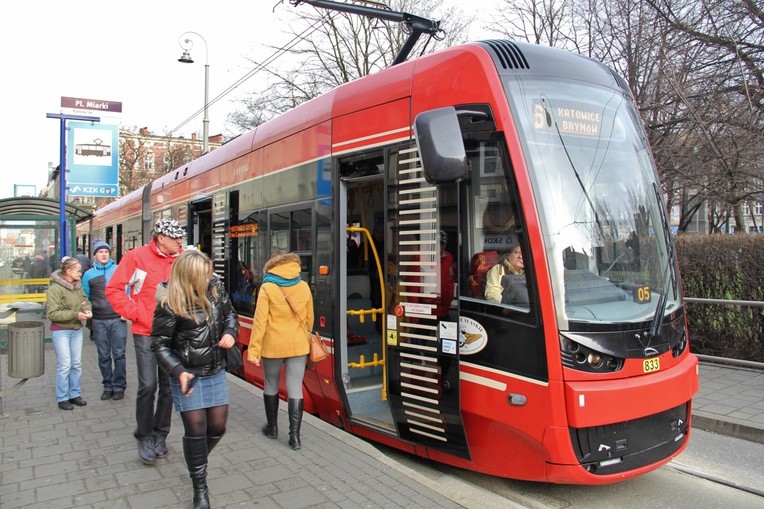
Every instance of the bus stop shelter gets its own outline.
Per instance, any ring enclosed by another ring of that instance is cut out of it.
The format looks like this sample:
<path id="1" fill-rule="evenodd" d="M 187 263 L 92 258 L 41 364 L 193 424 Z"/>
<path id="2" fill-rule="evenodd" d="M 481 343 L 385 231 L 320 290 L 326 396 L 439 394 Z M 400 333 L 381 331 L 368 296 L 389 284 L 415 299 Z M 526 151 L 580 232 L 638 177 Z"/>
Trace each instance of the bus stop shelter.
<path id="1" fill-rule="evenodd" d="M 60 217 L 60 202 L 55 199 L 36 197 L 18 197 L 12 198 L 0 199 L 0 230 L 6 229 L 32 229 L 37 230 L 52 229 L 54 233 L 52 242 L 55 253 L 60 258 L 64 253 L 59 253 L 59 234 L 65 234 L 69 236 L 68 246 L 76 246 L 76 225 L 91 218 L 92 213 L 88 210 L 71 203 L 65 204 L 65 212 L 68 222 L 68 232 L 59 232 L 58 228 Z M 39 249 L 41 245 L 34 245 L 31 249 Z"/>
<path id="2" fill-rule="evenodd" d="M 91 211 L 71 203 L 66 203 L 65 210 L 68 227 L 68 232 L 60 232 L 60 202 L 56 199 L 33 197 L 0 198 L 0 274 L 0 326 L 22 319 L 15 315 L 38 310 L 37 314 L 41 314 L 44 307 L 45 294 L 49 281 L 50 272 L 58 268 L 62 254 L 60 250 L 60 235 L 69 235 L 68 246 L 76 246 L 76 227 L 78 223 L 90 219 L 92 215 Z M 1 331 L 0 336 L 0 346 L 4 342 Z"/>

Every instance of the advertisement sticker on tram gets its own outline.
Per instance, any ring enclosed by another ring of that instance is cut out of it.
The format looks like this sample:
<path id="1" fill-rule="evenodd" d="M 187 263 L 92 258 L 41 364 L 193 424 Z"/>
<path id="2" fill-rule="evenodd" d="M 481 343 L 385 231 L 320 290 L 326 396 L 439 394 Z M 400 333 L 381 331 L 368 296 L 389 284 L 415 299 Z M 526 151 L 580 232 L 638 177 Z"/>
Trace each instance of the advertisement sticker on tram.
<path id="1" fill-rule="evenodd" d="M 462 316 L 459 323 L 459 351 L 460 355 L 469 355 L 477 353 L 484 349 L 488 342 L 487 333 L 484 327 L 478 322 L 470 318 Z"/>

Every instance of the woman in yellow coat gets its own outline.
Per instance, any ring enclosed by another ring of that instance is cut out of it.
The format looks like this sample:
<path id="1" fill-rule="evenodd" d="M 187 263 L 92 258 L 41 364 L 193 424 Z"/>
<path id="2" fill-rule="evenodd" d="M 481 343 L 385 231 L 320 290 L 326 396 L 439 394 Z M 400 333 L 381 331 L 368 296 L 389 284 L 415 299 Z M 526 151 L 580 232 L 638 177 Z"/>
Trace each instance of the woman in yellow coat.
<path id="1" fill-rule="evenodd" d="M 264 385 L 263 398 L 267 422 L 261 430 L 269 438 L 277 438 L 278 384 L 282 363 L 285 367 L 288 398 L 289 428 L 289 446 L 295 450 L 301 448 L 300 431 L 303 409 L 302 385 L 309 349 L 308 331 L 312 330 L 314 318 L 313 301 L 309 285 L 300 278 L 301 269 L 299 255 L 292 253 L 277 252 L 265 263 L 263 283 L 259 292 L 248 350 L 248 360 L 258 366 L 262 365 L 264 373 Z"/>

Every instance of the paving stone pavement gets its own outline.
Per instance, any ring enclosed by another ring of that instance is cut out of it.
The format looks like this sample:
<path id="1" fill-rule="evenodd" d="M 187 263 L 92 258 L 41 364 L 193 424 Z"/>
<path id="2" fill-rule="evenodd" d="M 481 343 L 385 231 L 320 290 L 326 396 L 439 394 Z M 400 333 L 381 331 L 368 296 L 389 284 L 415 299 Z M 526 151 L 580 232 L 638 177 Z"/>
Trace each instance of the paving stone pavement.
<path id="1" fill-rule="evenodd" d="M 45 344 L 45 373 L 11 389 L 20 380 L 8 377 L 7 354 L 0 355 L 0 379 L 5 395 L 0 402 L 0 509 L 28 507 L 134 509 L 191 507 L 191 486 L 182 452 L 182 422 L 175 411 L 168 443 L 170 454 L 151 468 L 138 461 L 134 430 L 135 365 L 131 339 L 128 338 L 128 389 L 122 401 L 100 401 L 101 387 L 95 344 L 84 340 L 82 390 L 88 406 L 68 411 L 59 411 L 54 398 L 55 355 L 51 344 Z M 209 483 L 213 508 L 460 508 L 520 507 L 512 502 L 452 477 L 446 482 L 428 477 L 385 456 L 373 446 L 306 413 L 301 433 L 303 448 L 293 452 L 286 443 L 286 403 L 280 403 L 281 434 L 277 441 L 264 437 L 259 430 L 264 421 L 261 390 L 229 374 L 230 407 L 227 434 L 209 458 Z M 764 371 L 704 363 L 700 365 L 701 387 L 693 402 L 694 427 L 764 443 Z"/>
<path id="2" fill-rule="evenodd" d="M 136 382 L 134 354 L 128 337 L 128 388 L 122 401 L 100 401 L 101 381 L 95 345 L 86 337 L 83 348 L 82 394 L 89 404 L 70 411 L 59 411 L 54 397 L 55 355 L 52 345 L 45 344 L 45 374 L 31 379 L 3 398 L 0 419 L 0 508 L 9 509 L 25 507 L 134 509 L 191 507 L 192 488 L 182 453 L 182 423 L 178 414 L 173 412 L 172 430 L 168 438 L 169 456 L 148 467 L 138 461 L 137 442 L 133 437 Z M 286 403 L 281 402 L 279 420 L 282 425 L 278 440 L 267 439 L 259 430 L 264 421 L 262 391 L 229 374 L 230 409 L 226 435 L 209 458 L 208 479 L 213 507 L 220 508 L 398 508 L 445 508 L 478 507 L 480 495 L 466 486 L 441 486 L 421 474 L 384 456 L 373 446 L 306 413 L 301 431 L 302 449 L 294 452 L 288 447 Z M 20 380 L 8 377 L 7 355 L 0 355 L 2 389 L 7 390 Z"/>
<path id="3" fill-rule="evenodd" d="M 705 362 L 700 364 L 700 388 L 693 401 L 693 425 L 697 428 L 764 444 L 764 369 L 758 369 Z"/>

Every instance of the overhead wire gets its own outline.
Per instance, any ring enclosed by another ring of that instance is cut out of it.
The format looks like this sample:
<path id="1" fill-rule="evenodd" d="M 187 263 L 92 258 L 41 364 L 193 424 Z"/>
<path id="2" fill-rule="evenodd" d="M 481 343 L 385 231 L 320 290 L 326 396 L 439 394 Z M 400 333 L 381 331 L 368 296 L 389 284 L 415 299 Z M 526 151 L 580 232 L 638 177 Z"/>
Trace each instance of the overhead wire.
<path id="1" fill-rule="evenodd" d="M 267 66 L 286 53 L 316 30 L 319 24 L 321 24 L 321 20 L 318 20 L 312 24 L 284 45 L 280 47 L 264 61 L 260 63 L 256 63 L 257 65 L 211 100 L 206 105 L 207 108 L 220 100 Z M 203 106 L 174 128 L 168 134 L 170 135 L 190 122 L 205 110 L 204 104 Z"/>

